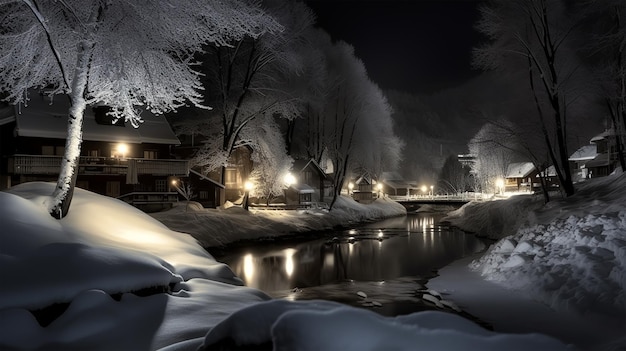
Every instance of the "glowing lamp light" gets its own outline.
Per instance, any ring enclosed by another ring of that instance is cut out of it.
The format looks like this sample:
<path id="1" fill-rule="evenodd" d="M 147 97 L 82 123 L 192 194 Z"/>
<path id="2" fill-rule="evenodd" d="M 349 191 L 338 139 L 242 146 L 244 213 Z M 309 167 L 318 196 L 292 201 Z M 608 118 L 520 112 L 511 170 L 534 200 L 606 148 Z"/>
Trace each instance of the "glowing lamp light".
<path id="1" fill-rule="evenodd" d="M 250 181 L 246 181 L 244 184 L 244 189 L 247 191 L 249 191 L 253 189 L 254 188 L 254 184 L 251 182 Z"/>
<path id="2" fill-rule="evenodd" d="M 424 194 L 427 190 L 427 188 L 424 184 L 421 188 L 421 190 Z"/>
<path id="3" fill-rule="evenodd" d="M 122 159 L 127 154 L 129 149 L 127 144 L 121 143 L 120 143 L 116 145 L 116 150 L 117 154 L 122 156 Z"/>
<path id="4" fill-rule="evenodd" d="M 381 191 L 383 187 L 382 183 L 378 183 L 377 186 L 378 191 Z"/>
<path id="5" fill-rule="evenodd" d="M 499 189 L 500 188 L 504 187 L 504 180 L 502 178 L 498 178 L 496 181 L 496 185 Z"/>
<path id="6" fill-rule="evenodd" d="M 348 185 L 349 190 L 352 190 L 354 187 L 354 185 L 351 181 Z"/>
<path id="7" fill-rule="evenodd" d="M 296 178 L 291 173 L 287 173 L 284 178 L 284 181 L 287 186 L 289 186 L 296 183 Z"/>

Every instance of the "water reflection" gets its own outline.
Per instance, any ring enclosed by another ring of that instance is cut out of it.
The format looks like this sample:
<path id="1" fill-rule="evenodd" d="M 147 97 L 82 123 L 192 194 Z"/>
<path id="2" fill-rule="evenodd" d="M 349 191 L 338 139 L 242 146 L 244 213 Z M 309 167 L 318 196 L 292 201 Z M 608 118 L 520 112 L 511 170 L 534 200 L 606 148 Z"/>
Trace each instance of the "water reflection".
<path id="1" fill-rule="evenodd" d="M 474 253 L 484 249 L 484 245 L 476 238 L 458 231 L 437 226 L 438 218 L 430 214 L 411 214 L 405 217 L 394 218 L 347 231 L 331 233 L 330 239 L 318 239 L 294 245 L 282 245 L 251 247 L 246 251 L 219 258 L 231 266 L 234 272 L 244 280 L 246 285 L 269 292 L 290 289 L 297 287 L 303 288 L 336 283 L 344 281 L 381 281 L 408 276 L 425 276 L 457 259 Z"/>

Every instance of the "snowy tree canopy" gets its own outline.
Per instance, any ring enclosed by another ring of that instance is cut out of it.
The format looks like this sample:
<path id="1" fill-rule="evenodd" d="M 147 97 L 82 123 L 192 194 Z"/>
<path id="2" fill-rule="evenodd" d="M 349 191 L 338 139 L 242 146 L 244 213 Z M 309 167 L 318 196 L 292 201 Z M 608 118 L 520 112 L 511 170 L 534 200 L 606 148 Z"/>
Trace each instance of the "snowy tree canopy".
<path id="1" fill-rule="evenodd" d="M 260 9 L 257 3 L 247 4 L 238 0 L 218 1 L 189 0 L 183 3 L 171 1 L 73 0 L 58 1 L 6 0 L 0 3 L 0 46 L 3 50 L 0 60 L 0 90 L 7 92 L 7 100 L 14 103 L 27 102 L 27 90 L 33 88 L 49 88 L 49 94 L 64 93 L 70 97 L 70 104 L 66 145 L 56 189 L 47 205 L 51 214 L 60 219 L 68 213 L 76 180 L 78 160 L 82 141 L 82 121 L 85 107 L 90 104 L 109 105 L 111 115 L 116 120 L 122 117 L 136 127 L 141 123 L 140 111 L 145 108 L 158 115 L 189 103 L 198 105 L 201 101 L 199 73 L 194 70 L 194 54 L 202 49 L 202 45 L 211 42 L 226 46 L 230 40 L 248 36 L 257 37 L 265 33 L 278 31 L 283 28 Z"/>
<path id="2" fill-rule="evenodd" d="M 0 65 L 3 77 L 0 88 L 8 93 L 7 101 L 26 102 L 26 90 L 33 87 L 52 87 L 50 93 L 71 93 L 76 80 L 80 78 L 75 72 L 86 75 L 86 104 L 100 104 L 112 107 L 111 113 L 117 118 L 124 118 L 136 126 L 141 122 L 139 106 L 158 114 L 174 109 L 188 103 L 200 104 L 202 100 L 198 74 L 194 69 L 194 54 L 202 49 L 202 45 L 208 42 L 226 45 L 232 40 L 248 36 L 258 36 L 270 31 L 279 31 L 281 26 L 254 4 L 249 5 L 241 1 L 114 1 L 33 1 L 3 1 L 2 8 L 0 45 L 3 49 Z M 79 67 L 77 58 L 86 45 L 90 47 L 88 68 Z"/>

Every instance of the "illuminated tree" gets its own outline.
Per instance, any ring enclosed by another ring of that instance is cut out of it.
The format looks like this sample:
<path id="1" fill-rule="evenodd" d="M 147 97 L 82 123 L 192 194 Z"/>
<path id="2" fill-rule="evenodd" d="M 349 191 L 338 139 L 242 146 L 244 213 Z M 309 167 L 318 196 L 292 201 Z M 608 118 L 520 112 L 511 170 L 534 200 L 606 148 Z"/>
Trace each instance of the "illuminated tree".
<path id="1" fill-rule="evenodd" d="M 147 110 L 158 115 L 187 104 L 200 105 L 202 100 L 202 87 L 195 66 L 194 54 L 209 42 L 223 45 L 247 37 L 259 37 L 265 33 L 278 31 L 281 27 L 256 5 L 236 0 L 213 1 L 195 0 L 183 1 L 72 0 L 54 1 L 20 0 L 5 0 L 0 5 L 0 45 L 2 52 L 0 59 L 0 90 L 7 92 L 7 100 L 16 103 L 27 102 L 27 89 L 49 87 L 52 94 L 65 93 L 70 101 L 66 147 L 56 188 L 47 205 L 50 213 L 60 219 L 68 213 L 76 180 L 82 135 L 83 113 L 89 104 L 99 104 L 111 107 L 110 115 L 116 120 L 122 118 L 137 128 L 141 123 L 141 110 Z"/>

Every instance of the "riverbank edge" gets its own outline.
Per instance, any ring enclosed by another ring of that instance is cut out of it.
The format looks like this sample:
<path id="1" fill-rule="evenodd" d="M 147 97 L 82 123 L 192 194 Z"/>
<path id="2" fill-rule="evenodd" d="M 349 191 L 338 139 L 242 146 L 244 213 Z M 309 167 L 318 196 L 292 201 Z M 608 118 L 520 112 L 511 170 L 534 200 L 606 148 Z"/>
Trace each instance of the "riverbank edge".
<path id="1" fill-rule="evenodd" d="M 297 239 L 319 236 L 323 231 L 348 229 L 350 226 L 361 225 L 394 217 L 406 216 L 407 212 L 405 207 L 398 203 L 387 198 L 380 198 L 369 204 L 362 204 L 346 197 L 341 197 L 333 210 L 310 209 L 304 210 L 276 211 L 257 210 L 247 211 L 237 207 L 233 207 L 226 209 L 205 209 L 200 206 L 191 206 L 184 204 L 168 211 L 149 214 L 154 218 L 173 231 L 189 234 L 198 241 L 201 246 L 208 250 L 220 250 L 229 249 L 255 242 L 267 242 Z"/>

